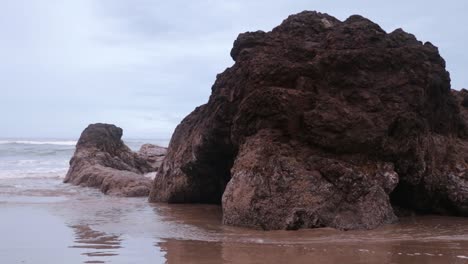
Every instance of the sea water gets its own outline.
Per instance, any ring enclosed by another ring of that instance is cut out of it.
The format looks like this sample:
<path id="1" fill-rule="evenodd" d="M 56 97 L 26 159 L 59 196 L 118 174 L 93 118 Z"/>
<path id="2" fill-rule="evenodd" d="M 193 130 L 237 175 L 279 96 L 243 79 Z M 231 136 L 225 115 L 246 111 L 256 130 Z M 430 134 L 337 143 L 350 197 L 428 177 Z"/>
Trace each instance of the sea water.
<path id="1" fill-rule="evenodd" d="M 146 198 L 124 198 L 105 196 L 96 189 L 73 186 L 62 182 L 68 168 L 68 163 L 75 149 L 76 140 L 22 140 L 2 139 L 0 143 L 0 263 L 146 263 L 392 263 L 468 263 L 468 220 L 464 218 L 432 216 L 416 216 L 403 218 L 396 224 L 383 226 L 374 230 L 340 231 L 329 228 L 293 231 L 262 231 L 222 225 L 222 210 L 220 206 L 210 205 L 183 205 L 149 204 Z M 155 140 L 125 140 L 132 149 L 136 150 L 145 142 L 164 144 Z"/>
<path id="2" fill-rule="evenodd" d="M 37 139 L 28 140 L 22 139 L 0 139 L 0 179 L 27 178 L 55 178 L 64 177 L 68 169 L 69 160 L 72 156 L 75 149 L 76 140 L 50 139 L 41 140 Z M 129 139 L 124 142 L 132 149 L 136 152 L 143 143 L 152 143 L 167 146 L 167 140 L 153 140 Z"/>

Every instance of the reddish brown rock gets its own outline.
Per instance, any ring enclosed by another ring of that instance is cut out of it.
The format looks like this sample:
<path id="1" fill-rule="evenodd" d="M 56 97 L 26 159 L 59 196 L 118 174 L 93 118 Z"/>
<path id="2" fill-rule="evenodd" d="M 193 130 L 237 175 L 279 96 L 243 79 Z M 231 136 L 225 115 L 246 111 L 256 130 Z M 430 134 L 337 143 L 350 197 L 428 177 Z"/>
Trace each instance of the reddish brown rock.
<path id="1" fill-rule="evenodd" d="M 169 146 L 167 156 L 159 170 L 150 195 L 150 201 L 177 203 L 222 203 L 224 224 L 273 229 L 291 229 L 329 226 L 341 229 L 370 229 L 396 220 L 391 204 L 420 212 L 468 216 L 467 129 L 456 99 L 451 93 L 449 75 L 437 48 L 430 43 L 422 43 L 413 36 L 400 29 L 387 33 L 376 24 L 360 16 L 355 15 L 342 22 L 331 16 L 315 12 L 303 12 L 288 18 L 270 32 L 250 32 L 239 35 L 231 52 L 235 64 L 216 77 L 208 103 L 197 108 L 177 127 Z"/>
<path id="2" fill-rule="evenodd" d="M 468 90 L 464 89 L 462 89 L 458 91 L 456 90 L 452 90 L 452 93 L 453 95 L 456 99 L 456 101 L 460 109 L 460 112 L 462 116 L 465 121 L 468 121 Z"/>
<path id="3" fill-rule="evenodd" d="M 121 139 L 122 135 L 122 129 L 113 125 L 105 124 L 91 124 L 82 133 L 76 146 L 76 150 L 70 162 L 70 167 L 64 182 L 82 186 L 99 188 L 103 193 L 118 196 L 148 196 L 152 180 L 142 175 L 155 170 L 150 163 L 128 148 Z"/>
<path id="4" fill-rule="evenodd" d="M 144 144 L 139 148 L 141 149 L 137 152 L 139 156 L 140 157 L 145 160 L 152 166 L 152 170 L 157 171 L 162 163 L 167 151 L 167 148 L 152 144 Z"/>

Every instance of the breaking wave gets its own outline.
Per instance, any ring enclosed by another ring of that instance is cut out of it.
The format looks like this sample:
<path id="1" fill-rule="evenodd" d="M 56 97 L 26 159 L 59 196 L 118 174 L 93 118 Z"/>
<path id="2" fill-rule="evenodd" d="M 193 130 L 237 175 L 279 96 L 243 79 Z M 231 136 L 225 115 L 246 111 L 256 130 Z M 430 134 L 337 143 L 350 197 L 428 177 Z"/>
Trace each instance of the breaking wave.
<path id="1" fill-rule="evenodd" d="M 75 146 L 77 142 L 78 141 L 38 141 L 20 140 L 0 140 L 0 144 L 16 144 L 35 145 L 56 145 L 71 146 Z"/>

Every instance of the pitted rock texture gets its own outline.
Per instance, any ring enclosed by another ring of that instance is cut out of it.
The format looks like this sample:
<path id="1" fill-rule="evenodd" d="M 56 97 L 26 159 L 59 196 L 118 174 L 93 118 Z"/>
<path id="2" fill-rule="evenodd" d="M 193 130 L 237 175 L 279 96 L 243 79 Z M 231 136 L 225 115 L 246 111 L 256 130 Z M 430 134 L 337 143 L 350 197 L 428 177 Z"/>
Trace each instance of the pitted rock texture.
<path id="1" fill-rule="evenodd" d="M 167 148 L 152 144 L 144 144 L 139 148 L 141 149 L 137 152 L 139 156 L 140 157 L 145 160 L 152 166 L 152 170 L 157 171 L 161 165 L 167 152 Z"/>
<path id="2" fill-rule="evenodd" d="M 120 196 L 148 196 L 151 186 L 151 179 L 142 175 L 155 170 L 150 163 L 128 148 L 121 139 L 123 133 L 122 129 L 114 125 L 97 123 L 89 125 L 82 133 L 76 147 L 74 155 L 70 161 L 70 167 L 64 182 L 82 186 L 99 188 L 105 194 Z"/>
<path id="3" fill-rule="evenodd" d="M 400 29 L 387 33 L 368 19 L 355 15 L 343 21 L 322 13 L 306 11 L 289 17 L 270 32 L 250 32 L 239 35 L 231 52 L 235 64 L 217 76 L 208 103 L 197 108 L 180 123 L 171 140 L 166 157 L 155 178 L 149 201 L 177 203 L 221 203 L 223 208 L 223 220 L 226 224 L 267 229 L 290 229 L 323 227 L 327 226 L 341 229 L 370 229 L 397 220 L 391 204 L 421 212 L 468 216 L 467 129 L 456 98 L 451 94 L 449 73 L 445 69 L 445 62 L 434 45 L 420 42 L 413 36 Z"/>

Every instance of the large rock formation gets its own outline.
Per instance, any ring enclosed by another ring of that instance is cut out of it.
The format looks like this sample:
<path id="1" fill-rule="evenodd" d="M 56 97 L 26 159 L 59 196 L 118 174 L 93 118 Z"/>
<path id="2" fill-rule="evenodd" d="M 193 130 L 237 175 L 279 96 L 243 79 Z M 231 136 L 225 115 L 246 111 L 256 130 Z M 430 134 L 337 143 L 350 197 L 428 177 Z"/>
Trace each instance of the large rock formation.
<path id="1" fill-rule="evenodd" d="M 428 42 L 423 44 L 413 36 L 400 29 L 387 33 L 376 24 L 363 17 L 355 15 L 342 22 L 332 16 L 315 12 L 303 12 L 290 17 L 270 32 L 250 32 L 239 35 L 231 52 L 235 64 L 217 77 L 208 103 L 197 108 L 180 123 L 171 140 L 167 156 L 158 172 L 150 196 L 150 201 L 177 203 L 222 203 L 224 224 L 273 229 L 311 228 L 327 226 L 342 229 L 368 229 L 397 220 L 391 204 L 421 212 L 460 215 L 468 215 L 467 128 L 450 88 L 450 78 L 437 48 Z"/>
<path id="2" fill-rule="evenodd" d="M 151 186 L 151 180 L 142 174 L 156 170 L 152 164 L 128 148 L 121 139 L 122 135 L 122 129 L 113 125 L 99 123 L 90 125 L 83 131 L 77 144 L 75 153 L 70 162 L 70 167 L 64 182 L 82 186 L 99 188 L 103 193 L 112 195 L 123 196 L 148 196 Z"/>

